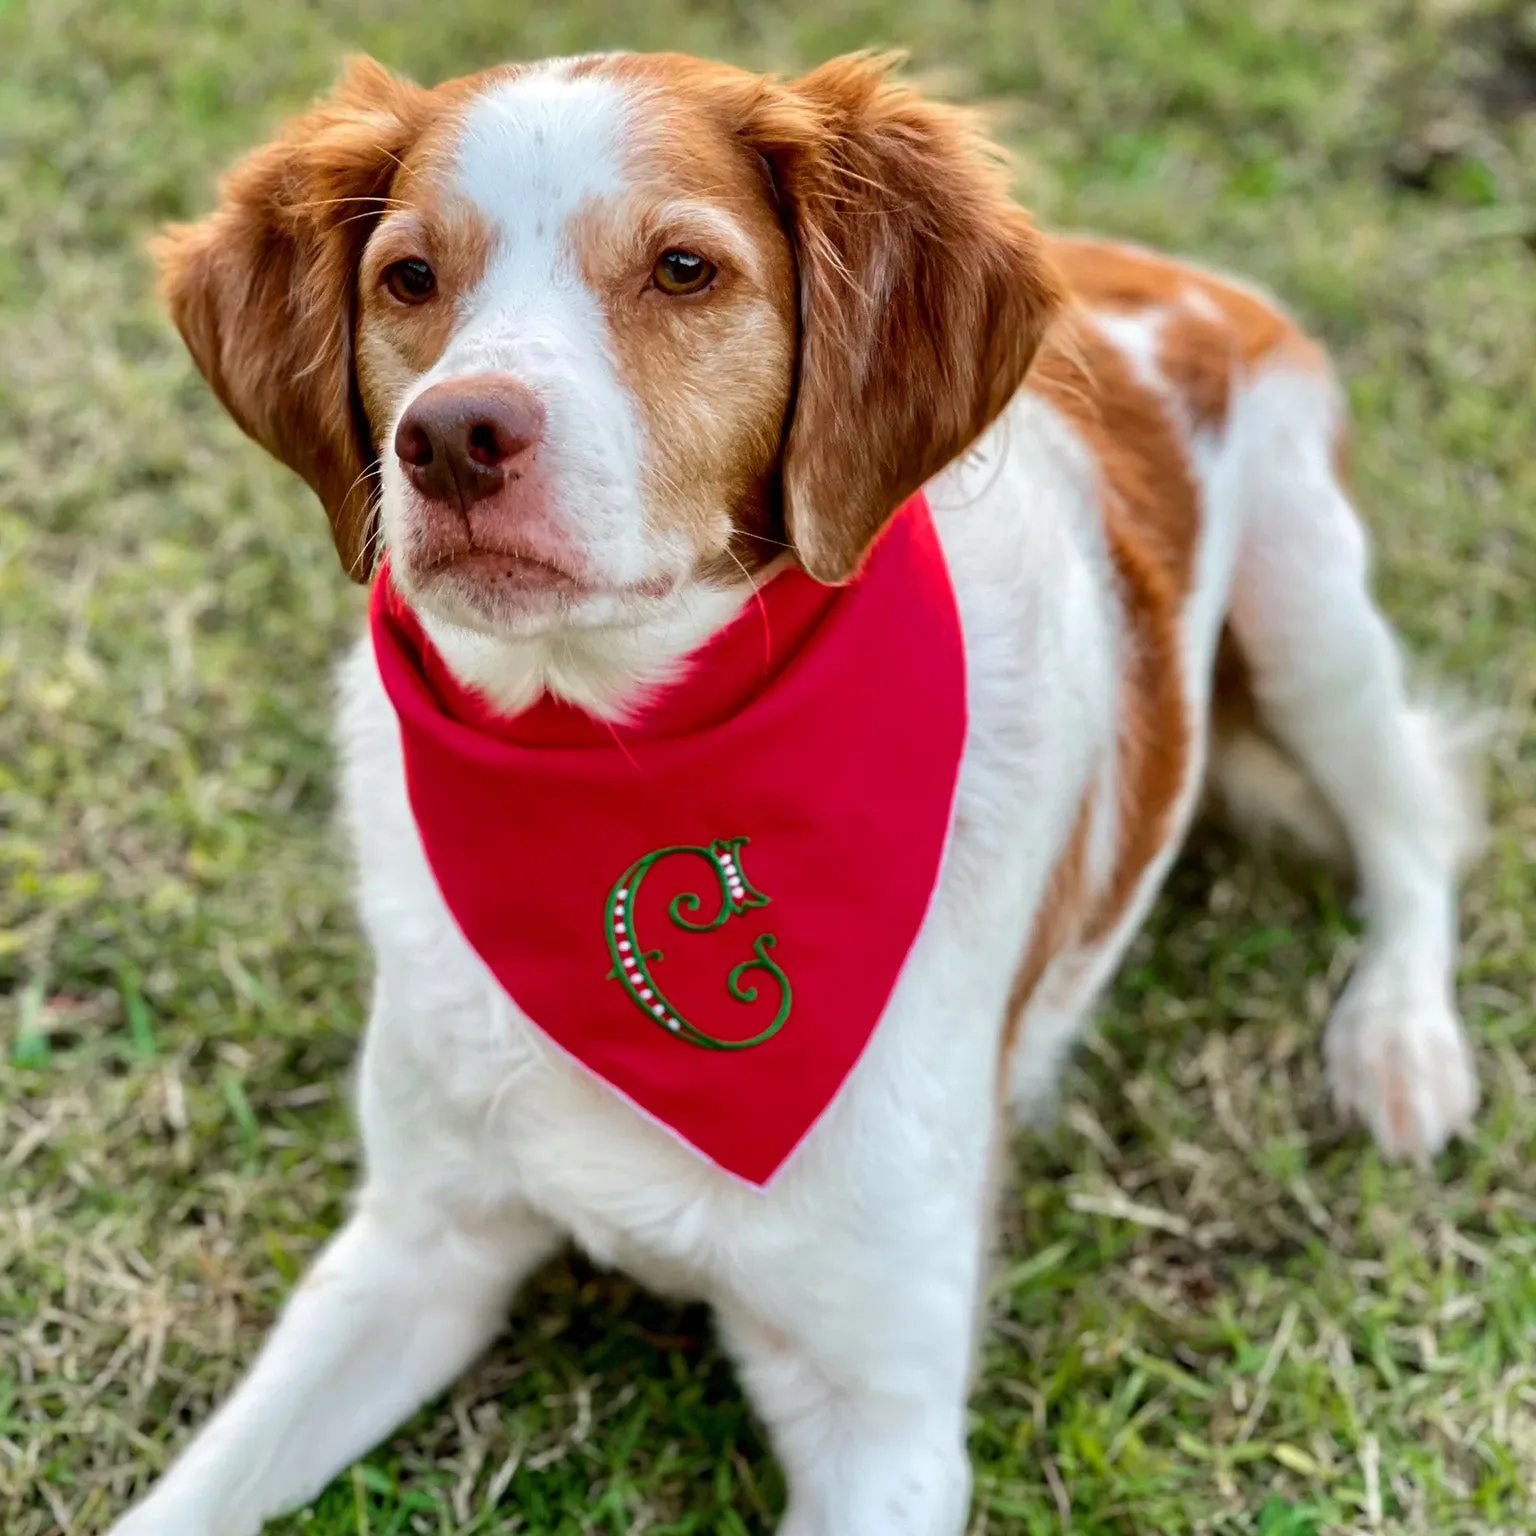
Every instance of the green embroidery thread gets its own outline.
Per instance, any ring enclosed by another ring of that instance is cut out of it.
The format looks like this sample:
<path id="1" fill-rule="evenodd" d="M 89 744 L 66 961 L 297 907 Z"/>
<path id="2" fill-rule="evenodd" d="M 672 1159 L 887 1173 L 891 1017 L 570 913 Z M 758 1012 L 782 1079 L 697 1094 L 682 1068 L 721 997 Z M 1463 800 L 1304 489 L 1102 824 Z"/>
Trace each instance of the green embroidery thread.
<path id="1" fill-rule="evenodd" d="M 636 1006 L 668 1031 L 704 1049 L 735 1051 L 756 1046 L 775 1036 L 789 1016 L 793 999 L 789 978 L 768 953 L 778 942 L 772 933 L 762 933 L 752 942 L 753 957 L 736 964 L 727 975 L 727 992 L 736 1003 L 753 1004 L 759 997 L 758 985 L 742 981 L 749 972 L 761 971 L 778 984 L 781 999 L 774 1019 L 751 1039 L 731 1040 L 716 1038 L 683 1017 L 666 997 L 649 967 L 663 958 L 661 949 L 643 949 L 631 922 L 640 885 L 655 864 L 677 854 L 704 859 L 719 886 L 720 910 L 706 921 L 693 920 L 705 903 L 698 892 L 682 891 L 668 904 L 668 914 L 675 927 L 687 933 L 707 933 L 721 928 L 729 919 L 769 904 L 770 898 L 750 884 L 742 868 L 740 850 L 750 840 L 743 837 L 701 845 L 673 845 L 650 853 L 629 866 L 610 890 L 605 910 L 607 944 L 614 964 L 609 978 L 618 980 Z"/>

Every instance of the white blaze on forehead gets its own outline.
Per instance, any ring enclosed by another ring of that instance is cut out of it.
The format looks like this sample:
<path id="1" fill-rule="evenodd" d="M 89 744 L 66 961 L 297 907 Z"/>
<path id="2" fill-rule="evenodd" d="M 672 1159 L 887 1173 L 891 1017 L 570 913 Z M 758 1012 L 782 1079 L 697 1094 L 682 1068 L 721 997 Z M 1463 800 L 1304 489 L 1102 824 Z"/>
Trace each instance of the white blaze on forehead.
<path id="1" fill-rule="evenodd" d="M 489 262 L 473 293 L 466 295 L 456 331 L 433 373 L 434 379 L 484 371 L 506 372 L 530 386 L 546 406 L 547 426 L 541 459 L 550 477 L 551 516 L 592 573 L 614 583 L 636 582 L 653 575 L 666 554 L 646 537 L 641 416 L 619 373 L 602 301 L 584 279 L 577 241 L 579 215 L 603 199 L 619 197 L 625 190 L 634 101 L 625 84 L 603 75 L 570 76 L 571 61 L 560 61 L 494 80 L 467 106 L 449 168 L 454 190 L 475 205 L 493 237 Z"/>
<path id="2" fill-rule="evenodd" d="M 587 199 L 622 190 L 622 159 L 630 125 L 630 97 L 619 81 L 599 75 L 568 76 L 569 63 L 558 62 L 496 80 L 467 108 L 453 161 L 456 185 L 501 229 L 505 254 L 551 252 L 560 241 L 566 223 Z"/>

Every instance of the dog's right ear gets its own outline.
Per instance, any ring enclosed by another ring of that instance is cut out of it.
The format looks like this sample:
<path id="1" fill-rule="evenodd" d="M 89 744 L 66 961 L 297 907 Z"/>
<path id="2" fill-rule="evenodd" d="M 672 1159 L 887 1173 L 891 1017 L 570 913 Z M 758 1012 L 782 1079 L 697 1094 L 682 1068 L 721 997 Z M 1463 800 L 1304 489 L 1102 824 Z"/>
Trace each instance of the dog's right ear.
<path id="1" fill-rule="evenodd" d="M 201 222 L 166 228 L 153 245 L 171 314 L 201 372 L 241 428 L 310 483 L 329 515 L 338 555 L 353 580 L 367 580 L 372 539 L 374 447 L 356 387 L 353 347 L 357 267 L 370 233 L 385 208 L 402 159 L 437 110 L 436 97 L 366 58 L 351 60 L 335 93 L 284 126 L 278 138 L 239 161 L 224 181 L 222 206 Z"/>

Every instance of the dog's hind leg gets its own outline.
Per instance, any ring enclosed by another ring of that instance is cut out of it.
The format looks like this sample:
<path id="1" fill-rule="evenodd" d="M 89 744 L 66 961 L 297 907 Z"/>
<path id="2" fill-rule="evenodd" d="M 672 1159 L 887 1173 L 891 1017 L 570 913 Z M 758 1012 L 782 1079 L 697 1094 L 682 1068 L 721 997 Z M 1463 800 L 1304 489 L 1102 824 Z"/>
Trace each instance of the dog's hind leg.
<path id="1" fill-rule="evenodd" d="M 1475 846 L 1479 821 L 1465 756 L 1443 717 L 1408 697 L 1399 645 L 1369 594 L 1367 540 L 1337 472 L 1339 405 L 1329 379 L 1298 368 L 1262 375 L 1245 403 L 1247 510 L 1228 617 L 1263 725 L 1315 785 L 1342 831 L 1360 879 L 1366 923 L 1364 952 L 1328 1027 L 1325 1050 L 1330 1090 L 1342 1108 L 1365 1119 L 1385 1153 L 1425 1161 L 1470 1122 L 1477 1095 L 1472 1057 L 1453 1001 L 1459 866 Z"/>

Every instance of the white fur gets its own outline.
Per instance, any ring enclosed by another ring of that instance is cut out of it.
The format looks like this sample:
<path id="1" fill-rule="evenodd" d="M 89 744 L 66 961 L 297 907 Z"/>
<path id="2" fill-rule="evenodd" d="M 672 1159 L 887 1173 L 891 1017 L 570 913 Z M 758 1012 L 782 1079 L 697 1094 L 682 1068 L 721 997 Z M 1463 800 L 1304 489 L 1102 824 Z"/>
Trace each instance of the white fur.
<path id="1" fill-rule="evenodd" d="M 713 1170 L 551 1047 L 508 998 L 461 937 L 431 878 L 407 803 L 397 726 L 366 645 L 345 666 L 340 730 L 361 908 L 379 967 L 358 1092 L 367 1171 L 356 1214 L 301 1285 L 243 1385 L 115 1536 L 253 1536 L 264 1518 L 308 1499 L 493 1339 L 516 1284 L 564 1238 L 666 1293 L 708 1299 L 789 1477 L 784 1536 L 957 1536 L 967 1513 L 966 1404 L 1002 1096 L 1026 1106 L 1049 1096 L 1060 1063 L 1161 882 L 1201 789 L 1212 656 L 1228 618 L 1250 658 L 1261 704 L 1290 752 L 1326 794 L 1363 871 L 1369 920 L 1367 957 L 1329 1029 L 1329 1077 L 1342 1103 L 1364 1115 L 1387 1150 L 1426 1157 L 1466 1122 L 1476 1090 L 1451 995 L 1455 862 L 1465 838 L 1445 816 L 1455 785 L 1427 723 L 1405 703 L 1396 648 L 1366 593 L 1363 538 L 1328 464 L 1338 405 L 1327 379 L 1270 371 L 1240 390 L 1223 436 L 1190 447 L 1203 492 L 1203 532 L 1185 624 L 1187 710 L 1196 745 L 1168 840 L 1115 931 L 1094 948 L 1059 956 L 1036 991 L 1012 1062 L 999 1063 L 1006 1000 L 1046 884 L 1088 784 L 1115 785 L 1123 632 L 1103 539 L 1095 462 L 1066 419 L 1026 392 L 969 456 L 928 487 L 963 616 L 972 723 L 959 786 L 954 838 L 934 906 L 872 1043 L 839 1098 L 766 1194 Z M 576 87 L 556 74 L 515 79 L 475 108 L 459 172 L 480 203 L 503 209 L 504 245 L 474 316 L 433 377 L 493 358 L 538 374 L 553 399 L 585 400 L 554 425 L 591 536 L 630 577 L 642 570 L 643 542 L 628 524 L 635 418 L 604 358 L 588 302 L 560 260 L 555 213 L 609 178 L 621 114 L 601 85 Z M 744 598 L 740 591 L 711 598 L 692 628 L 674 612 L 593 629 L 569 678 L 530 658 L 538 643 L 433 629 L 460 674 L 516 698 L 532 676 L 585 699 L 617 699 L 678 658 Z M 1148 330 L 1123 321 L 1110 334 L 1159 388 Z M 1106 874 L 1118 829 L 1102 815 L 1088 856 L 1090 879 Z M 521 165 L 527 135 L 543 132 L 560 175 Z"/>

